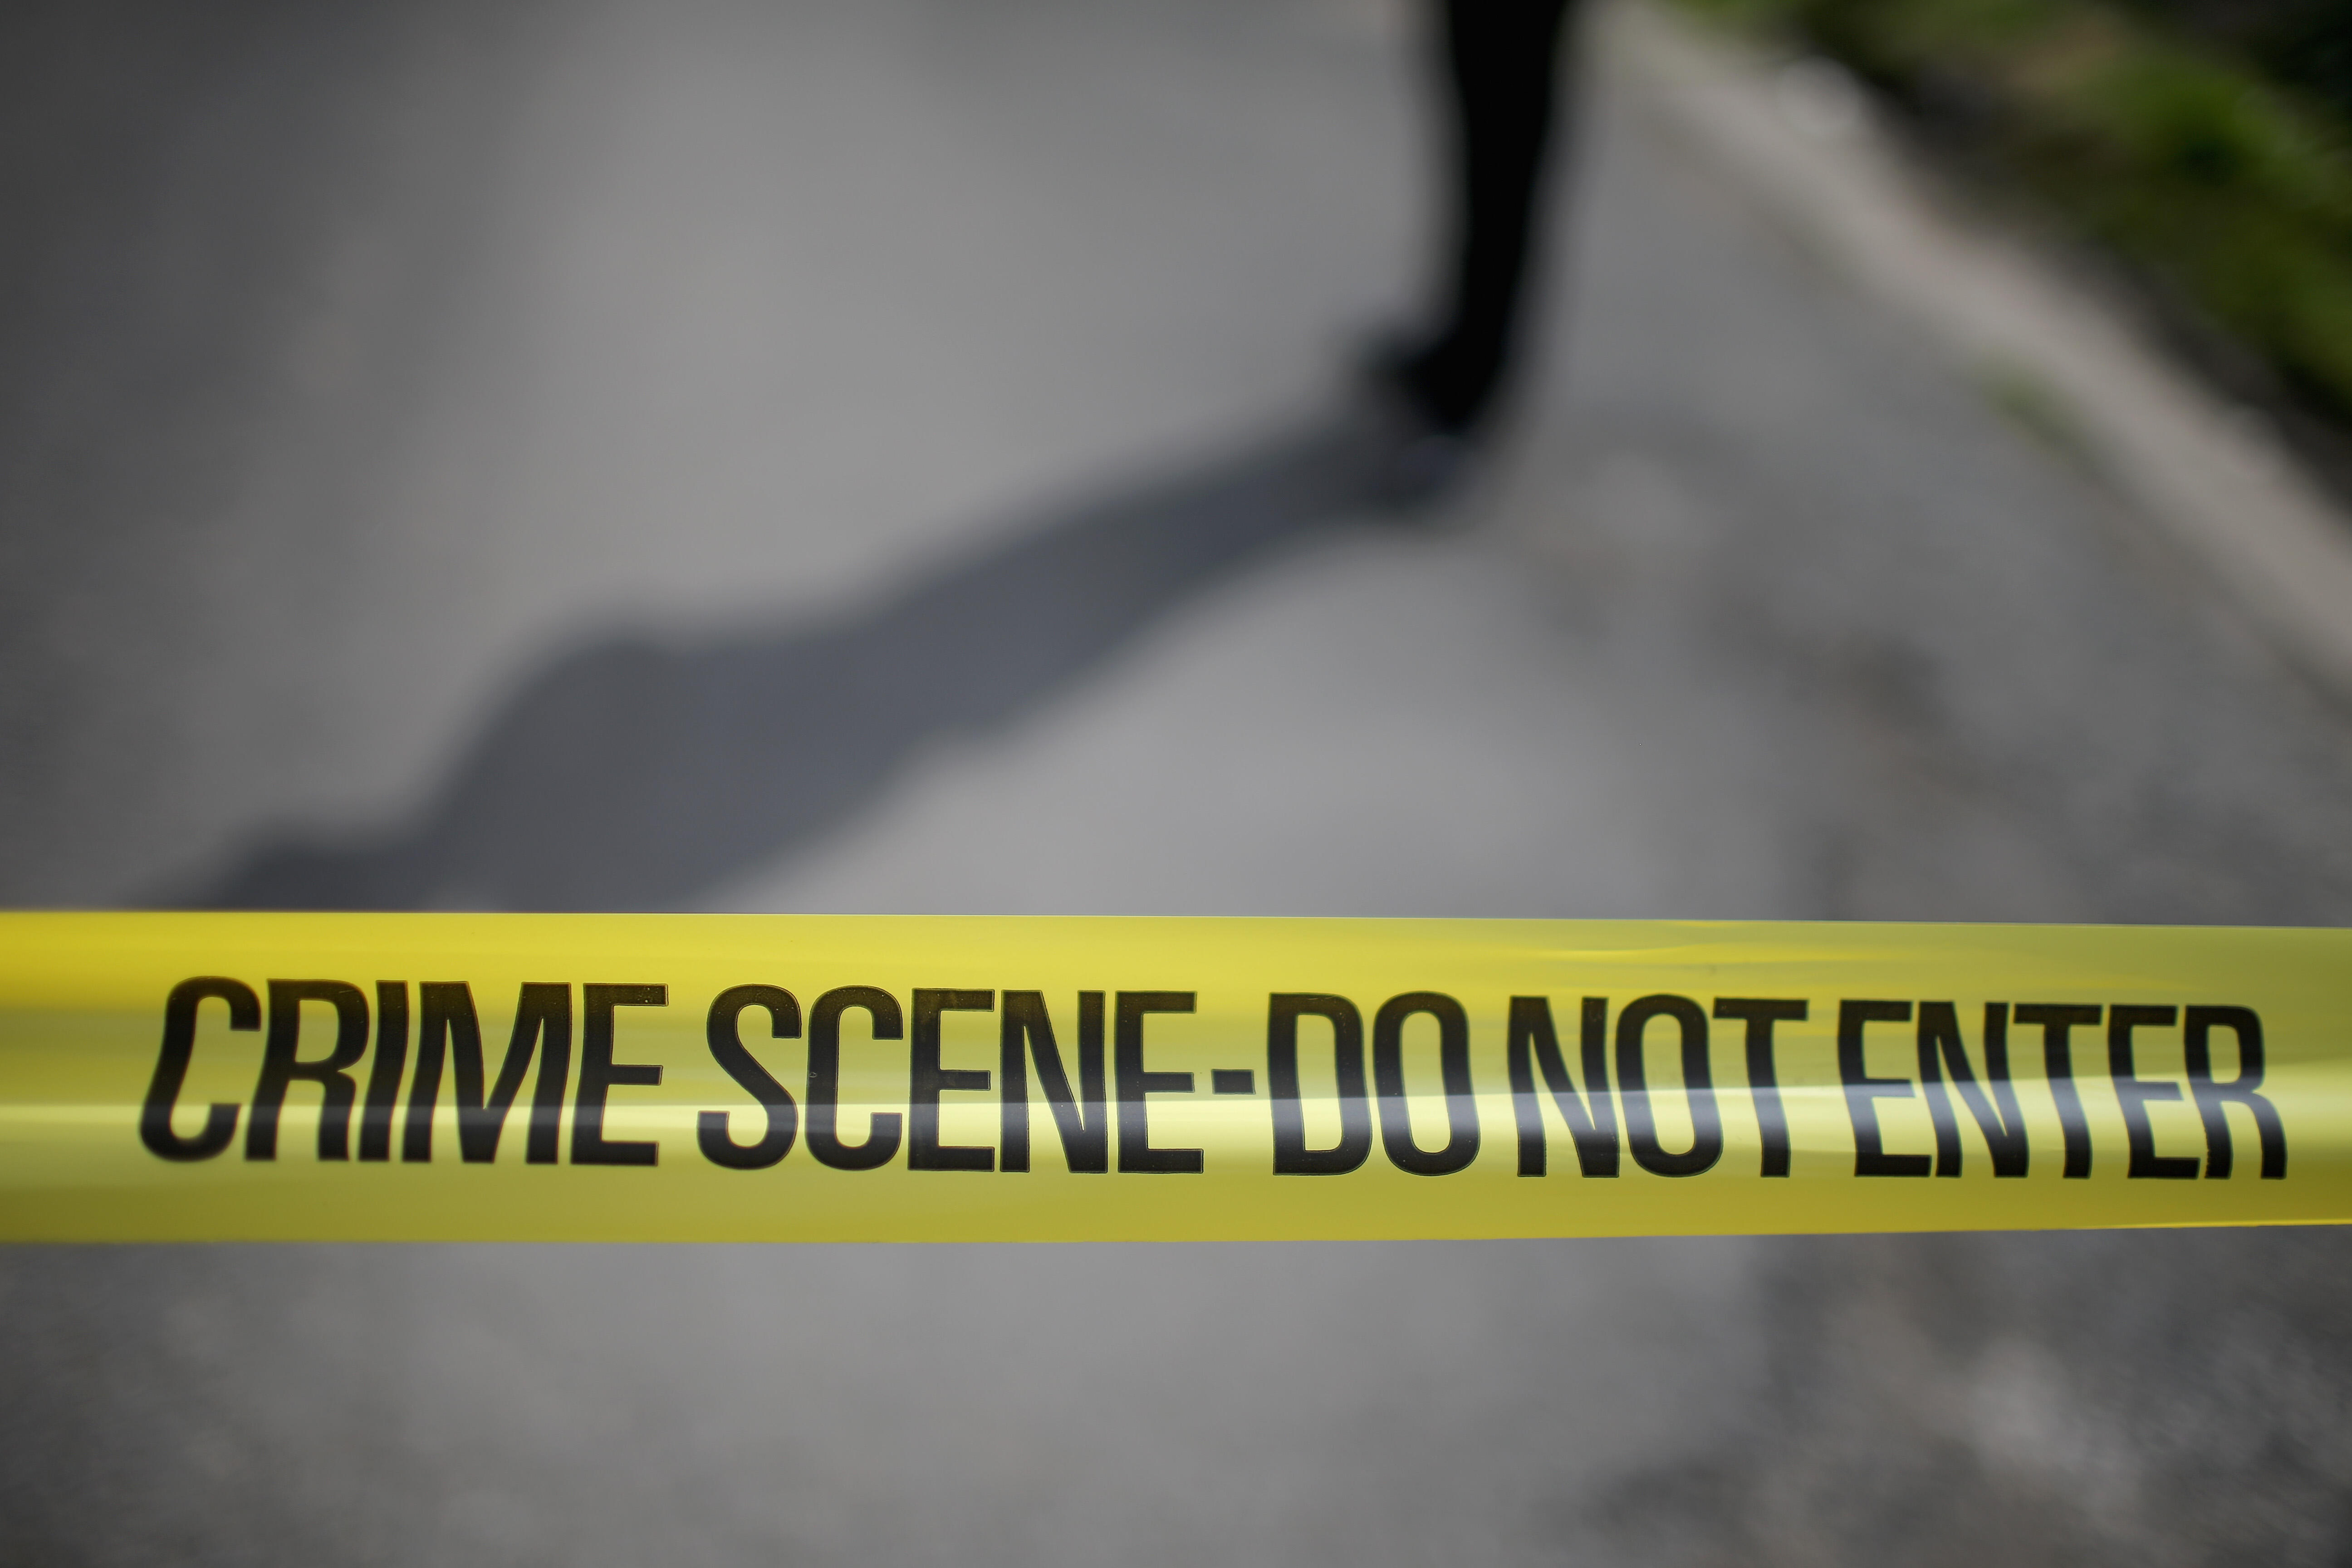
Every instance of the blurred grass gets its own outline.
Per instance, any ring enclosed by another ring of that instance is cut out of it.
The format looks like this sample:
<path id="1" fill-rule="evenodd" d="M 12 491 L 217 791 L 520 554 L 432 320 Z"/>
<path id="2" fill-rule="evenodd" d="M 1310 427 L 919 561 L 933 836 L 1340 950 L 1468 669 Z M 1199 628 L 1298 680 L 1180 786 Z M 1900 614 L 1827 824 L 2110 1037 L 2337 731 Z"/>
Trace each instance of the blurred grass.
<path id="1" fill-rule="evenodd" d="M 2059 455 L 2084 468 L 2095 471 L 2099 466 L 2094 445 L 2085 438 L 2073 407 L 2066 398 L 2027 367 L 2005 362 L 1996 362 L 1977 366 L 1975 381 L 1990 404 L 2016 426 Z"/>
<path id="2" fill-rule="evenodd" d="M 1687 7 L 1744 28 L 1797 40 L 1837 60 L 1902 108 L 1929 135 L 2030 196 L 2265 362 L 2296 400 L 2352 428 L 2352 0 L 2142 0 L 2131 6 L 2103 0 L 1682 0 Z"/>

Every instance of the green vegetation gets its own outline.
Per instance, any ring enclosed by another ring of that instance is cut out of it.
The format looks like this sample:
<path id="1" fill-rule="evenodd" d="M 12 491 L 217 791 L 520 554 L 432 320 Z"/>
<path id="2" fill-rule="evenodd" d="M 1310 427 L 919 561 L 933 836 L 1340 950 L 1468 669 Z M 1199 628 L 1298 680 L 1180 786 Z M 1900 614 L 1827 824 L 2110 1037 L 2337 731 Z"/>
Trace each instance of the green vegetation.
<path id="1" fill-rule="evenodd" d="M 2074 411 L 2065 398 L 2027 368 L 2005 363 L 1996 363 L 1978 367 L 1977 379 L 1980 391 L 1996 410 L 2026 433 L 2065 458 L 2089 469 L 2098 466 L 2091 444 L 2084 438 Z"/>
<path id="2" fill-rule="evenodd" d="M 2236 0 L 2209 22 L 2190 0 L 2143 0 L 2132 6 L 2102 0 L 1685 0 L 1693 8 L 1746 26 L 1798 38 L 1841 62 L 1902 107 L 1927 133 L 2037 200 L 2263 357 L 2299 399 L 2352 425 L 2352 100 L 2342 68 L 2352 47 L 2352 9 L 2337 0 Z"/>

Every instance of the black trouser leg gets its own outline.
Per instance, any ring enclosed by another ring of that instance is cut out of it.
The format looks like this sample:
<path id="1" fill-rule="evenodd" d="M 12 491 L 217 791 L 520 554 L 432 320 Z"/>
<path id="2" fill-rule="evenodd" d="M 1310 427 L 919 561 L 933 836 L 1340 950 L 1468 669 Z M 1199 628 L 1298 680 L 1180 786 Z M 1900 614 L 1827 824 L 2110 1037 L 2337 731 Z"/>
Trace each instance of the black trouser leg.
<path id="1" fill-rule="evenodd" d="M 1407 380 L 1431 416 L 1444 427 L 1468 431 L 1487 413 L 1510 365 L 1524 303 L 1529 252 L 1538 224 L 1553 121 L 1559 40 L 1572 0 L 1443 0 L 1444 81 L 1451 133 L 1448 290 L 1434 335 L 1406 366 Z"/>

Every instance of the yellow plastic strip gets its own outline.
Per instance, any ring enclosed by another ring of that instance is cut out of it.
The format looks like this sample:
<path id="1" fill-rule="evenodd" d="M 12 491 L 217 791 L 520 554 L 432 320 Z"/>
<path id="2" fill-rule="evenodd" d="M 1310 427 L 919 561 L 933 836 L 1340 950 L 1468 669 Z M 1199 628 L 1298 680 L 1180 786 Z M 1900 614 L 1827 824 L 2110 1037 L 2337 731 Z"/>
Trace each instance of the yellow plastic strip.
<path id="1" fill-rule="evenodd" d="M 90 913 L 0 915 L 0 1237 L 17 1239 L 1044 1240 L 1596 1236 L 2344 1222 L 2352 1216 L 2352 931 L 2285 930 L 1560 921 Z"/>

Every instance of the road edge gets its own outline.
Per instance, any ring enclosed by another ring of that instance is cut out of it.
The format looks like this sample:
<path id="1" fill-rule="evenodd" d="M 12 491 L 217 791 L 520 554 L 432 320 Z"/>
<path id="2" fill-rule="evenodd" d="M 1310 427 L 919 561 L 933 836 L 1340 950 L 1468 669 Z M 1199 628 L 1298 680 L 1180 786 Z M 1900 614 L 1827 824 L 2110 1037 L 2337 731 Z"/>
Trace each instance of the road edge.
<path id="1" fill-rule="evenodd" d="M 1884 303 L 1916 321 L 1979 381 L 2027 387 L 2057 402 L 2067 438 L 2145 518 L 2239 603 L 2278 652 L 2352 702 L 2352 522 L 2262 421 L 2182 370 L 2114 306 L 2026 239 L 1958 218 L 1937 203 L 1866 102 L 1830 100 L 1807 116 L 1780 62 L 1647 0 L 1617 0 L 1598 9 L 1593 42 L 1606 68 L 1632 86 L 1689 144 L 1782 220 L 1801 228 L 1828 261 Z"/>

